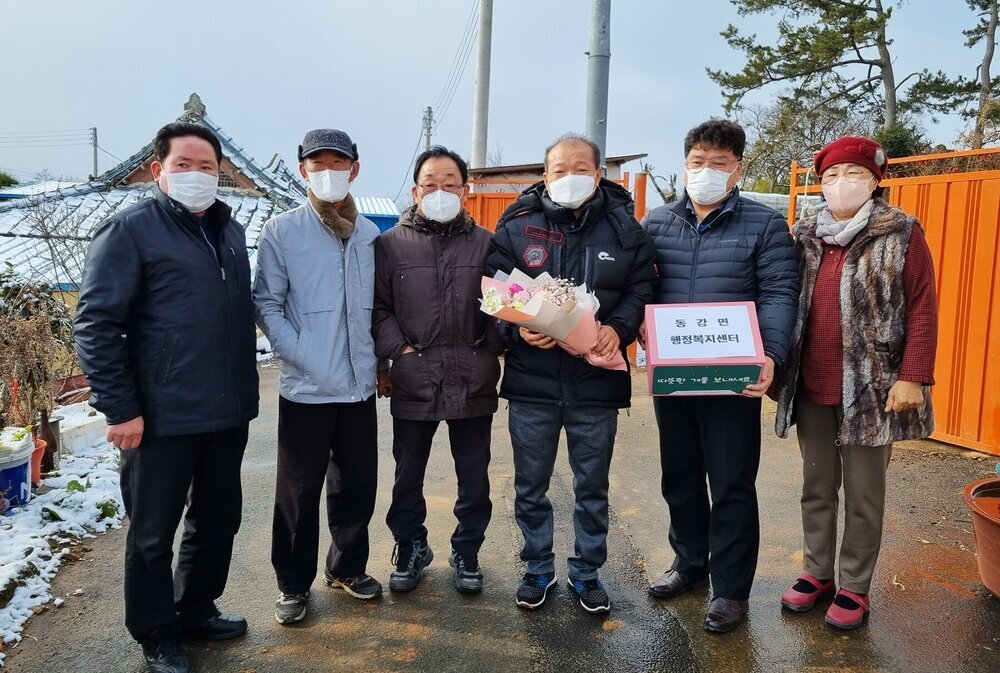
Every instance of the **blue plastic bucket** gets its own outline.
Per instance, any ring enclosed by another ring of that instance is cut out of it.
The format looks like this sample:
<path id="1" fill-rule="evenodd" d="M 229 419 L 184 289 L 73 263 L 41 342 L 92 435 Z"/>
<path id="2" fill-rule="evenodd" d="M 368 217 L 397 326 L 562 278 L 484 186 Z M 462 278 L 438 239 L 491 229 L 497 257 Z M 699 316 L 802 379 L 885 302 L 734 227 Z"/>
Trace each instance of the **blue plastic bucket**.
<path id="1" fill-rule="evenodd" d="M 31 496 L 30 466 L 31 457 L 34 447 L 32 442 L 26 448 L 6 455 L 0 455 L 0 496 L 8 502 L 8 506 L 12 508 L 26 505 L 29 501 Z"/>

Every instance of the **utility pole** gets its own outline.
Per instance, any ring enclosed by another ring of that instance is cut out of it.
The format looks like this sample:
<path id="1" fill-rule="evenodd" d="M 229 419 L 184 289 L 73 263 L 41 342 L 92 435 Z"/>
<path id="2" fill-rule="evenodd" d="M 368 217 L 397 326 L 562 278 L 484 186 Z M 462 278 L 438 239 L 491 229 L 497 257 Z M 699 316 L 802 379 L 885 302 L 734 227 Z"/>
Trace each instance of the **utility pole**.
<path id="1" fill-rule="evenodd" d="M 92 178 L 95 179 L 98 175 L 98 148 L 97 127 L 91 127 L 93 155 L 93 174 Z"/>
<path id="2" fill-rule="evenodd" d="M 486 166 L 487 154 L 489 99 L 493 0 L 480 0 L 478 36 L 477 69 L 473 110 L 473 134 L 471 150 L 471 168 L 481 168 Z"/>
<path id="3" fill-rule="evenodd" d="M 608 94 L 610 51 L 610 0 L 592 0 L 592 28 L 590 48 L 588 52 L 588 77 L 587 100 L 586 135 L 601 148 L 602 162 L 606 157 Z"/>
<path id="4" fill-rule="evenodd" d="M 433 112 L 432 107 L 428 106 L 425 110 L 423 119 L 424 127 L 424 134 L 425 138 L 424 147 L 425 152 L 431 148 L 431 140 L 433 117 Z"/>

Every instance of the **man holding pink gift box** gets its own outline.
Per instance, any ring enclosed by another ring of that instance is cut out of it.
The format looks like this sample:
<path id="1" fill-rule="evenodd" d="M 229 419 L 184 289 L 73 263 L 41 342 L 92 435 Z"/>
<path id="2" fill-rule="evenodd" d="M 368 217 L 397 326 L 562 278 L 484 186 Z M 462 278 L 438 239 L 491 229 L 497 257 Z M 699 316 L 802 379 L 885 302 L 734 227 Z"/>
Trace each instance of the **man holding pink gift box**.
<path id="1" fill-rule="evenodd" d="M 516 605 L 528 609 L 540 608 L 556 581 L 553 545 L 553 508 L 547 496 L 561 432 L 565 428 L 576 501 L 574 512 L 575 552 L 569 560 L 569 586 L 587 612 L 606 613 L 611 602 L 597 575 L 607 558 L 609 470 L 617 427 L 618 409 L 630 407 L 631 377 L 627 371 L 598 367 L 558 346 L 555 338 L 501 321 L 501 333 L 508 347 L 500 395 L 509 400 L 509 424 L 515 464 L 515 518 L 525 539 L 520 556 L 526 568 L 516 595 Z M 656 276 L 653 244 L 635 219 L 632 198 L 621 186 L 602 178 L 600 149 L 587 138 L 570 134 L 546 149 L 544 180 L 526 189 L 501 217 L 487 263 L 486 276 L 519 271 L 535 279 L 544 273 L 578 284 L 583 283 L 597 296 L 599 328 L 589 353 L 604 360 L 634 341 Z"/>
<path id="2" fill-rule="evenodd" d="M 704 623 L 706 630 L 719 633 L 733 630 L 743 621 L 755 571 L 759 544 L 759 521 L 755 482 L 760 458 L 761 398 L 785 357 L 798 303 L 798 270 L 796 253 L 786 222 L 776 211 L 740 196 L 736 184 L 741 176 L 745 134 L 741 126 L 726 120 L 709 120 L 689 132 L 685 140 L 685 194 L 679 202 L 653 209 L 644 223 L 657 248 L 656 303 L 755 302 L 765 360 L 758 383 L 748 385 L 741 396 L 663 396 L 654 398 L 654 408 L 660 432 L 662 491 L 670 512 L 669 542 L 676 555 L 671 568 L 651 584 L 649 592 L 654 598 L 670 598 L 711 581 L 713 596 Z M 711 504 L 705 479 L 711 488 Z"/>

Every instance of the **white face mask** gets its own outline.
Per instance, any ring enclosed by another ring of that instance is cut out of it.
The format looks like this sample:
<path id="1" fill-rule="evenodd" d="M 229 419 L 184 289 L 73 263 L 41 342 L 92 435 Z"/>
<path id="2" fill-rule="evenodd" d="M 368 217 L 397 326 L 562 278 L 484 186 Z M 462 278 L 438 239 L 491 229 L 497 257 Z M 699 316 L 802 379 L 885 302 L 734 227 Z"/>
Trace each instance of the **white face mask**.
<path id="1" fill-rule="evenodd" d="M 309 185 L 316 197 L 325 202 L 335 203 L 343 200 L 348 194 L 350 187 L 350 170 L 342 171 L 324 170 L 316 172 L 307 172 Z"/>
<path id="2" fill-rule="evenodd" d="M 166 173 L 167 191 L 168 196 L 182 204 L 189 212 L 201 212 L 206 210 L 215 202 L 218 188 L 218 176 L 212 175 L 199 171 L 185 171 L 187 172 Z"/>
<path id="3" fill-rule="evenodd" d="M 549 184 L 547 188 L 550 200 L 568 209 L 575 209 L 579 207 L 590 198 L 596 189 L 595 177 L 591 175 L 578 175 L 574 174 L 562 177 Z"/>
<path id="4" fill-rule="evenodd" d="M 686 169 L 686 191 L 691 200 L 698 205 L 712 205 L 724 200 L 731 190 L 728 186 L 728 180 L 737 169 L 729 173 L 706 167 L 695 171 Z"/>
<path id="5" fill-rule="evenodd" d="M 450 222 L 456 218 L 460 212 L 462 207 L 460 197 L 443 189 L 439 189 L 423 197 L 420 206 L 420 210 L 427 219 L 441 223 Z"/>

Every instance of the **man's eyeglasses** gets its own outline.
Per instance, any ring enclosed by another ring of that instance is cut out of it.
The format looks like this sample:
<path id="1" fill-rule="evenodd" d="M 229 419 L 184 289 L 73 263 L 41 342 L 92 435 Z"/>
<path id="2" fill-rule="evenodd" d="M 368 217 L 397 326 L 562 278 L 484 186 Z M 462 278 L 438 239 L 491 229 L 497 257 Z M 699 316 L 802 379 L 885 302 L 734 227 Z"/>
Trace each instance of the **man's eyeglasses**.
<path id="1" fill-rule="evenodd" d="M 442 185 L 430 184 L 419 184 L 418 186 L 424 195 L 432 193 L 441 189 L 460 196 L 465 186 L 461 184 L 446 184 Z"/>
<path id="2" fill-rule="evenodd" d="M 706 161 L 698 159 L 685 161 L 685 167 L 690 171 L 696 172 L 708 168 L 719 171 L 730 173 L 734 170 L 734 166 L 740 161 L 733 162 L 728 160 L 716 160 Z"/>

